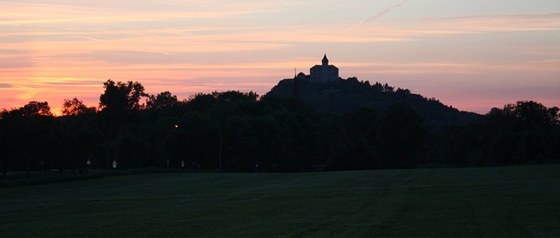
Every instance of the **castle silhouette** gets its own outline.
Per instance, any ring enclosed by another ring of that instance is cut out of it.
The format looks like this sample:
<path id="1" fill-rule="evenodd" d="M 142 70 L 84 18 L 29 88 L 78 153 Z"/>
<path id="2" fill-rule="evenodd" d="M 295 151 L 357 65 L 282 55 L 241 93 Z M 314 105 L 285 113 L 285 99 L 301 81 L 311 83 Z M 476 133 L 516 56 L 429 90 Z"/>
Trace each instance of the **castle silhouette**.
<path id="1" fill-rule="evenodd" d="M 326 55 L 327 54 L 325 54 L 322 60 L 322 64 L 320 65 L 316 65 L 310 68 L 310 75 L 306 75 L 302 72 L 301 72 L 295 77 L 298 79 L 309 79 L 313 82 L 317 82 L 322 83 L 334 81 L 339 79 L 339 70 L 336 66 L 332 65 L 329 65 L 329 61 Z"/>

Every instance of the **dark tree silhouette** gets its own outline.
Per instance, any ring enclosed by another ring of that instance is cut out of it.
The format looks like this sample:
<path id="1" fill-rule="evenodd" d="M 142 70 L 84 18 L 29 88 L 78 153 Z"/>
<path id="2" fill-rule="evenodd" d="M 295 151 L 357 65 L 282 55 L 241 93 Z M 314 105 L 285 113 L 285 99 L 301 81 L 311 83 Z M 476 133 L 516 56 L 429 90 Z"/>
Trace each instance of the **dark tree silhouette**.
<path id="1" fill-rule="evenodd" d="M 160 93 L 156 95 L 150 95 L 147 100 L 146 105 L 148 109 L 161 109 L 170 107 L 174 106 L 178 104 L 177 96 L 173 95 L 168 91 L 166 91 Z"/>
<path id="2" fill-rule="evenodd" d="M 5 142 L 8 148 L 3 152 L 9 161 L 4 161 L 5 166 L 9 164 L 16 166 L 25 170 L 28 176 L 30 176 L 30 171 L 36 167 L 40 161 L 45 161 L 48 149 L 49 142 L 56 141 L 50 136 L 52 131 L 56 129 L 56 123 L 47 102 L 42 102 L 32 101 L 22 107 L 2 113 L 3 131 Z"/>
<path id="3" fill-rule="evenodd" d="M 49 107 L 48 102 L 44 102 L 30 101 L 29 103 L 22 107 L 14 110 L 10 112 L 12 114 L 18 116 L 26 117 L 41 116 L 53 116 L 53 115 L 50 110 L 50 105 Z"/>
<path id="4" fill-rule="evenodd" d="M 296 99 L 289 81 L 283 81 L 270 93 L 260 98 L 257 94 L 232 91 L 198 94 L 185 101 L 178 101 L 176 97 L 167 91 L 148 97 L 145 108 L 140 102 L 146 95 L 141 84 L 137 82 L 120 83 L 109 80 L 103 84 L 105 91 L 100 97 L 101 111 L 89 108 L 76 98 L 64 101 L 63 117 L 53 117 L 47 102 L 33 101 L 17 109 L 3 110 L 0 114 L 0 160 L 3 172 L 14 170 L 32 171 L 58 169 L 60 173 L 71 168 L 74 173 L 85 170 L 87 160 L 95 167 L 108 167 L 113 160 L 118 160 L 119 168 L 164 167 L 194 169 L 236 171 L 268 171 L 272 172 L 416 167 L 423 166 L 469 166 L 556 162 L 560 162 L 560 120 L 558 107 L 548 108 L 537 102 L 523 101 L 493 109 L 485 116 L 461 112 L 444 105 L 435 99 L 428 99 L 407 90 L 379 83 L 361 82 L 356 78 L 317 85 L 302 79 L 298 86 L 301 94 Z"/>
<path id="5" fill-rule="evenodd" d="M 144 92 L 144 87 L 138 82 L 134 82 L 130 81 L 126 83 L 120 82 L 115 82 L 111 80 L 107 80 L 104 84 L 105 91 L 100 97 L 100 108 L 103 110 L 119 112 L 130 110 L 141 109 L 142 105 L 139 103 L 141 98 L 148 95 Z"/>
<path id="6" fill-rule="evenodd" d="M 72 98 L 74 99 L 65 99 L 63 105 L 62 111 L 62 115 L 67 116 L 77 116 L 83 114 L 90 114 L 95 113 L 96 110 L 95 107 L 88 107 L 82 103 L 84 102 L 76 98 Z"/>
<path id="7" fill-rule="evenodd" d="M 382 161 L 382 167 L 410 167 L 418 164 L 413 160 L 420 148 L 427 135 L 423 125 L 423 119 L 407 104 L 400 103 L 389 107 L 380 120 L 379 125 L 379 131 L 378 138 Z"/>

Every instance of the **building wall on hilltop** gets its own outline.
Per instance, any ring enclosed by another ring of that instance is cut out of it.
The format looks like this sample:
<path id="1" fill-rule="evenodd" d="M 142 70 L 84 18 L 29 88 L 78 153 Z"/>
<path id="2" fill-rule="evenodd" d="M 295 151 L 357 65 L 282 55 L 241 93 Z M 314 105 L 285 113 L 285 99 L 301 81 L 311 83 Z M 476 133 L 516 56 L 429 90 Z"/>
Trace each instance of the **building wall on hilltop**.
<path id="1" fill-rule="evenodd" d="M 339 69 L 336 67 L 332 65 L 316 65 L 310 69 L 310 76 L 312 81 L 315 82 L 327 82 L 337 80 L 339 77 Z"/>

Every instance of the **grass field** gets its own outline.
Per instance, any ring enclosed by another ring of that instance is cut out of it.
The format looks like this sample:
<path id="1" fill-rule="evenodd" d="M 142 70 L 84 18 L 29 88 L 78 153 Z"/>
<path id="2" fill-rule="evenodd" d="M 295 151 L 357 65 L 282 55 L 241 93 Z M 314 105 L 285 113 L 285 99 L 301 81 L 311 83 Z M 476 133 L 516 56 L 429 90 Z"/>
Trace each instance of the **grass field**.
<path id="1" fill-rule="evenodd" d="M 535 166 L 484 168 L 392 170 L 276 174 L 182 173 L 155 173 L 108 177 L 87 180 L 5 188 L 0 189 L 0 237 L 190 237 L 194 236 L 249 237 L 388 237 L 560 237 L 560 165 L 539 165 Z"/>

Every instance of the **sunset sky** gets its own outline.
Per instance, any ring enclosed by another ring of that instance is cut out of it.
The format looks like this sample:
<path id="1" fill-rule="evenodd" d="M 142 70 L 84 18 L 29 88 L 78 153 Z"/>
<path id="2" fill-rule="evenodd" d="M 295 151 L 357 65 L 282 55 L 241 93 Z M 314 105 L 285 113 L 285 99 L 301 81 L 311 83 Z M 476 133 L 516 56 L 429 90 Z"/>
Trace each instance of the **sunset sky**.
<path id="1" fill-rule="evenodd" d="M 560 0 L 309 0 L 305 1 L 287 0 L 278 1 L 174 0 L 159 1 L 135 0 L 103 1 L 68 0 L 0 0 L 0 110 L 23 106 L 31 100 L 48 101 L 54 112 L 58 114 L 64 98 L 78 97 L 90 106 L 98 106 L 105 80 L 142 82 L 149 94 L 168 90 L 183 100 L 196 93 L 229 90 L 254 91 L 261 95 L 265 93 L 281 79 L 293 77 L 295 68 L 308 74 L 311 66 L 320 63 L 324 53 L 328 55 L 330 62 L 340 68 L 340 75 L 344 78 L 355 76 L 361 80 L 376 81 L 411 90 L 462 110 L 486 113 L 492 108 L 520 100 L 535 100 L 547 106 L 560 106 Z"/>

